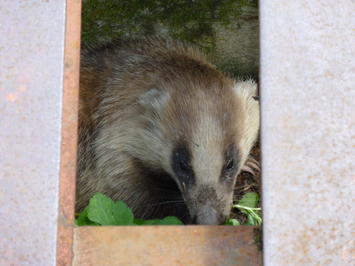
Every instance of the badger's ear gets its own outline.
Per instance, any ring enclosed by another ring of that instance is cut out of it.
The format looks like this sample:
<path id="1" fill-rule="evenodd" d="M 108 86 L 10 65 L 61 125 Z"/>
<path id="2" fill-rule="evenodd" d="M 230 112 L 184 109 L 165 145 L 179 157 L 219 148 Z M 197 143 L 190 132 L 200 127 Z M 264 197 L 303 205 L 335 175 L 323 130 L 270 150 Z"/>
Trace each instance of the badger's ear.
<path id="1" fill-rule="evenodd" d="M 259 102 L 257 96 L 257 85 L 255 81 L 251 80 L 244 81 L 237 81 L 233 89 L 236 95 L 240 100 L 239 102 L 241 106 L 241 110 L 245 118 L 244 125 L 240 145 L 244 148 L 241 149 L 245 151 L 248 155 L 251 148 L 255 142 L 258 134 L 259 128 L 260 117 L 259 110 Z M 246 157 L 243 158 L 246 159 Z"/>
<path id="2" fill-rule="evenodd" d="M 142 94 L 139 98 L 139 103 L 143 106 L 148 109 L 151 109 L 157 111 L 161 110 L 167 103 L 170 97 L 169 93 L 155 88 L 153 88 Z"/>
<path id="3" fill-rule="evenodd" d="M 242 99 L 249 100 L 258 100 L 257 84 L 254 80 L 250 79 L 249 80 L 241 81 L 236 81 L 235 85 L 233 89 L 237 96 L 241 97 Z"/>

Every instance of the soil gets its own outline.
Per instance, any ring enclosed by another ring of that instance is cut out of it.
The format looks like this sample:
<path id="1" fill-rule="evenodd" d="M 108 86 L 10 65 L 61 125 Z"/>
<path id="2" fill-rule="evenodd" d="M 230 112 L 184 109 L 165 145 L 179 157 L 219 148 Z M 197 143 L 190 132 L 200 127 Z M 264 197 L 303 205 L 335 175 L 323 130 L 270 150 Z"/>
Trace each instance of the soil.
<path id="1" fill-rule="evenodd" d="M 241 172 L 237 178 L 237 181 L 235 186 L 234 199 L 234 203 L 237 203 L 241 199 L 243 195 L 249 192 L 257 192 L 260 196 L 261 190 L 261 182 L 260 171 L 256 170 L 254 175 L 248 172 Z M 247 219 L 245 214 L 241 213 L 237 208 L 232 208 L 231 218 L 236 218 L 241 224 L 245 223 Z M 261 156 L 260 151 L 260 144 L 258 141 L 253 148 L 251 152 L 252 157 L 260 163 Z"/>

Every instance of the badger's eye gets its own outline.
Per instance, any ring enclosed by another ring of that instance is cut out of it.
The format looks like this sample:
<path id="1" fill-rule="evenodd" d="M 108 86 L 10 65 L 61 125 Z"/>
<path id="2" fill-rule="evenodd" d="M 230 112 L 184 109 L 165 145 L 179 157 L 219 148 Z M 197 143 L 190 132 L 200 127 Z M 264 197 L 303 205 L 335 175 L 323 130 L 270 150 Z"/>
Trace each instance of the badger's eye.
<path id="1" fill-rule="evenodd" d="M 193 182 L 194 177 L 194 173 L 191 164 L 191 158 L 189 150 L 188 150 L 186 145 L 180 144 L 178 145 L 177 145 L 173 152 L 171 160 L 172 166 L 173 171 L 175 172 L 176 176 L 182 180 L 187 183 Z"/>
<path id="2" fill-rule="evenodd" d="M 175 162 L 173 163 L 174 167 L 173 166 L 175 173 L 179 176 L 183 176 L 186 178 L 187 178 L 193 173 L 191 165 L 189 161 L 189 156 L 183 151 L 178 151 L 177 153 L 176 151 L 174 158 Z"/>
<path id="3" fill-rule="evenodd" d="M 180 160 L 178 163 L 178 166 L 181 171 L 186 173 L 187 172 L 191 170 L 191 167 L 188 162 L 184 160 Z"/>
<path id="4" fill-rule="evenodd" d="M 222 169 L 221 174 L 221 179 L 225 181 L 233 181 L 235 178 L 237 173 L 239 161 L 238 160 L 239 158 L 238 153 L 234 145 L 230 145 L 226 150 L 225 155 L 225 163 Z"/>
<path id="5" fill-rule="evenodd" d="M 234 160 L 229 160 L 225 166 L 224 165 L 224 170 L 229 172 L 233 170 L 234 170 L 235 165 Z"/>

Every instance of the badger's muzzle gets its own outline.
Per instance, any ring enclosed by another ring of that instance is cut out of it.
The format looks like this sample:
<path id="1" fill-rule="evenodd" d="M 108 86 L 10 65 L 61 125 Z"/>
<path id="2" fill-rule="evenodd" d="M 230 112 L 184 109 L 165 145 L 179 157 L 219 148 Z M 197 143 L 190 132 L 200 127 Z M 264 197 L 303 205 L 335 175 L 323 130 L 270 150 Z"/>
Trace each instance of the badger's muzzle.
<path id="1" fill-rule="evenodd" d="M 223 214 L 219 213 L 216 209 L 211 206 L 202 206 L 198 211 L 195 217 L 194 218 L 196 224 L 207 225 L 217 225 L 221 224 L 225 222 L 226 218 Z"/>

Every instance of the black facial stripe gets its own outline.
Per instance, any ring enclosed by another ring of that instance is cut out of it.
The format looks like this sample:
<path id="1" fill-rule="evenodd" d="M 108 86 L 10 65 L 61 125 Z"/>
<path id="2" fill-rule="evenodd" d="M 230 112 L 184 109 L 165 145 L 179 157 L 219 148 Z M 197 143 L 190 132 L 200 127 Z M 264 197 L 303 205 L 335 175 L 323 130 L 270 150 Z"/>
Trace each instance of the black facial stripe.
<path id="1" fill-rule="evenodd" d="M 172 168 L 179 180 L 187 185 L 196 183 L 195 182 L 195 178 L 191 163 L 191 154 L 186 144 L 184 143 L 179 143 L 174 149 L 172 153 L 171 160 Z"/>
<path id="2" fill-rule="evenodd" d="M 224 161 L 224 165 L 221 172 L 221 180 L 227 180 L 232 181 L 236 174 L 239 168 L 240 162 L 240 157 L 235 145 L 229 145 L 226 150 L 225 152 Z"/>

